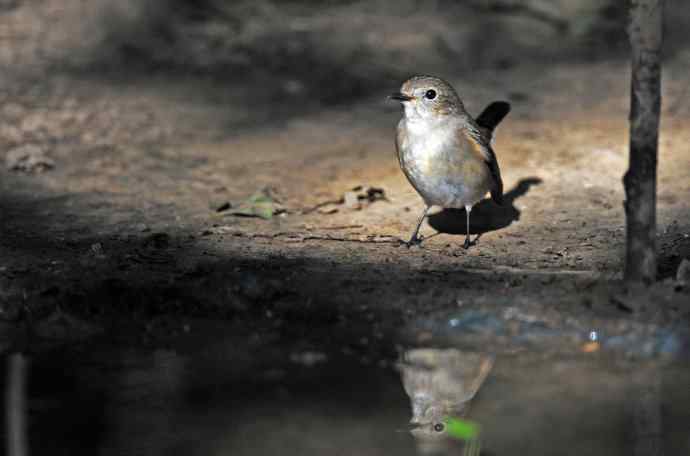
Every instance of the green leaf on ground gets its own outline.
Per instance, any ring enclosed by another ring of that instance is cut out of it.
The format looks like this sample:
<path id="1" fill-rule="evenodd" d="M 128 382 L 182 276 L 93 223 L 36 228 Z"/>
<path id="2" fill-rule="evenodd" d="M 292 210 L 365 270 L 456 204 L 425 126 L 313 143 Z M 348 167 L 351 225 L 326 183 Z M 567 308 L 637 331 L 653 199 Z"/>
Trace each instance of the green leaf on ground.
<path id="1" fill-rule="evenodd" d="M 263 189 L 256 192 L 232 211 L 232 215 L 251 217 L 257 217 L 268 220 L 274 216 L 283 212 L 285 212 L 283 206 L 272 196 L 270 191 L 266 189 Z"/>

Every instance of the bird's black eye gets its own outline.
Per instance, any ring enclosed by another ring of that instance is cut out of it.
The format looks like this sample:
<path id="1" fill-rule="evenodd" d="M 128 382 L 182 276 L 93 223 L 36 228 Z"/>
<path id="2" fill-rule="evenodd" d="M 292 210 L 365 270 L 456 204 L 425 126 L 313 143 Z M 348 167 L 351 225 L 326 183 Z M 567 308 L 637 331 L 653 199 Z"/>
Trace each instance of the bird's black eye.
<path id="1" fill-rule="evenodd" d="M 437 94 L 435 90 L 431 89 L 430 89 L 426 91 L 425 96 L 428 100 L 432 100 L 436 98 Z"/>
<path id="2" fill-rule="evenodd" d="M 434 426 L 434 430 L 437 432 L 442 432 L 444 429 L 445 428 L 443 424 L 441 423 L 436 423 Z"/>

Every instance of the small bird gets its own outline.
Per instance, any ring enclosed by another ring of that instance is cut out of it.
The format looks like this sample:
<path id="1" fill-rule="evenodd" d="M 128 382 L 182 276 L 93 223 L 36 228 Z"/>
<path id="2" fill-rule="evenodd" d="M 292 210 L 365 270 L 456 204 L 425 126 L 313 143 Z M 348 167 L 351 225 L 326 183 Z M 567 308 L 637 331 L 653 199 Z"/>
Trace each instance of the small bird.
<path id="1" fill-rule="evenodd" d="M 410 183 L 424 200 L 425 208 L 407 245 L 408 247 L 420 243 L 419 229 L 430 208 L 436 206 L 466 210 L 467 231 L 464 248 L 470 247 L 470 214 L 473 206 L 489 192 L 496 203 L 502 205 L 503 186 L 497 160 L 491 144 L 495 127 L 511 109 L 507 102 L 494 102 L 475 120 L 465 109 L 461 100 L 451 85 L 442 79 L 433 76 L 419 75 L 411 78 L 403 83 L 399 92 L 392 94 L 390 98 L 400 101 L 403 107 L 403 116 L 397 126 L 396 147 L 400 166 Z"/>
<path id="2" fill-rule="evenodd" d="M 455 349 L 414 348 L 403 352 L 400 360 L 396 366 L 400 373 L 403 387 L 410 400 L 412 415 L 410 422 L 411 426 L 410 430 L 415 438 L 427 441 L 447 438 L 445 420 L 449 417 L 461 418 L 465 416 L 473 399 L 489 374 L 494 364 L 494 355 Z"/>

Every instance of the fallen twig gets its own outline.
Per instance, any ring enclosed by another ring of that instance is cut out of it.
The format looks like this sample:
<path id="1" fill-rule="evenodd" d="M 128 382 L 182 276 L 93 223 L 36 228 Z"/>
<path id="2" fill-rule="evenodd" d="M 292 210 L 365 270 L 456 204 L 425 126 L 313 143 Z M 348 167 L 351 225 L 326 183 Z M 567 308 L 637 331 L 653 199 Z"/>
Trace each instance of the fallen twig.
<path id="1" fill-rule="evenodd" d="M 325 201 L 309 207 L 297 211 L 304 215 L 309 214 L 323 207 L 330 205 L 340 205 L 344 203 L 344 198 L 340 198 L 338 199 Z"/>
<path id="2" fill-rule="evenodd" d="M 355 229 L 362 228 L 365 226 L 357 224 L 352 224 L 354 225 L 344 225 L 326 226 L 322 226 L 316 227 L 317 229 L 322 230 L 336 230 Z M 306 228 L 309 229 L 311 228 Z"/>
<path id="3" fill-rule="evenodd" d="M 258 238 L 267 239 L 283 239 L 287 242 L 303 242 L 315 240 L 362 243 L 385 243 L 398 245 L 403 242 L 399 237 L 387 235 L 371 235 L 349 236 L 340 236 L 329 234 L 303 233 L 297 232 L 255 233 L 232 229 L 231 227 L 219 226 L 207 231 L 217 234 L 225 234 L 237 237 L 242 237 L 252 239 Z"/>

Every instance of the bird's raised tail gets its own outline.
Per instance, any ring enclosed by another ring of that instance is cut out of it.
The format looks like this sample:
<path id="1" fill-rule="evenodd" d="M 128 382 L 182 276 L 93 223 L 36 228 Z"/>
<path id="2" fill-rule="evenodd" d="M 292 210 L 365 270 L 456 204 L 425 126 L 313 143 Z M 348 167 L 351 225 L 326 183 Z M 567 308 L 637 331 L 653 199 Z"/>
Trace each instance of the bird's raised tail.
<path id="1" fill-rule="evenodd" d="M 501 122 L 510 111 L 511 107 L 509 103 L 504 101 L 496 101 L 489 104 L 476 119 L 477 124 L 493 133 L 498 124 Z"/>

